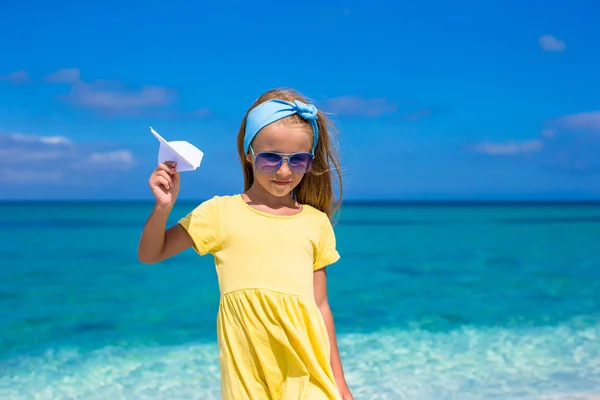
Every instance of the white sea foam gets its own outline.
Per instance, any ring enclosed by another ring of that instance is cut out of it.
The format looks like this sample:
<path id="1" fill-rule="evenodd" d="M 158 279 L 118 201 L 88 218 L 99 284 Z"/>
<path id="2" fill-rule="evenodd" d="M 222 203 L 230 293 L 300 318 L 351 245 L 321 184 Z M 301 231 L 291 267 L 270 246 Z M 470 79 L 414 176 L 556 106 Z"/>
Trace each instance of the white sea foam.
<path id="1" fill-rule="evenodd" d="M 600 392 L 600 322 L 584 326 L 575 319 L 567 324 L 551 327 L 511 329 L 467 327 L 447 333 L 431 333 L 423 331 L 387 331 L 378 333 L 341 335 L 339 340 L 347 377 L 356 400 L 439 400 L 504 399 L 583 400 L 600 399 L 592 394 Z M 220 398 L 217 344 L 210 343 L 163 347 L 159 346 L 130 348 L 109 347 L 90 353 L 83 353 L 75 349 L 48 350 L 43 357 L 0 361 L 0 398 L 19 400 L 65 399 L 110 400 L 137 399 L 160 400 L 198 399 L 207 400 Z"/>

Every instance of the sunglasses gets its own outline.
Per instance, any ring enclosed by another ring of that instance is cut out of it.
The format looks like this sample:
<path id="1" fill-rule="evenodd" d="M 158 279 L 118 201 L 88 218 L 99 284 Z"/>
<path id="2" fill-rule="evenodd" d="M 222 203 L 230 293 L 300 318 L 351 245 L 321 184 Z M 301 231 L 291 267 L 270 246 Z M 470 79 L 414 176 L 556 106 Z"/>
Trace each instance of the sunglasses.
<path id="1" fill-rule="evenodd" d="M 260 172 L 266 174 L 271 174 L 279 170 L 283 164 L 283 163 L 287 161 L 289 168 L 296 173 L 300 174 L 304 174 L 310 171 L 313 163 L 314 157 L 311 153 L 307 153 L 303 152 L 286 155 L 283 155 L 279 153 L 271 152 L 262 152 L 256 155 L 254 153 L 252 146 L 250 146 L 256 169 Z"/>

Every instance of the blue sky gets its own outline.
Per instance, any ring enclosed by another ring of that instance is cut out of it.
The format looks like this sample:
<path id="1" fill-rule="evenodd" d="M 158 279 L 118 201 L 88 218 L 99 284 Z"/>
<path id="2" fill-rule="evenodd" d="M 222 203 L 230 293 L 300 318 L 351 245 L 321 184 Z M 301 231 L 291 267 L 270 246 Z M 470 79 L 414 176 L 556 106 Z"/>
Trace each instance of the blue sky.
<path id="1" fill-rule="evenodd" d="M 202 167 L 182 176 L 181 198 L 193 199 L 238 192 L 243 183 L 236 155 L 235 137 L 245 111 L 258 95 L 276 86 L 293 87 L 310 97 L 319 108 L 331 113 L 340 133 L 345 198 L 353 199 L 600 199 L 600 26 L 597 22 L 600 5 L 593 1 L 385 1 L 271 2 L 125 1 L 35 1 L 3 4 L 0 19 L 0 148 L 0 199 L 152 199 L 146 182 L 155 165 L 158 143 L 149 132 L 150 125 L 169 140 L 188 140 L 206 152 Z"/>

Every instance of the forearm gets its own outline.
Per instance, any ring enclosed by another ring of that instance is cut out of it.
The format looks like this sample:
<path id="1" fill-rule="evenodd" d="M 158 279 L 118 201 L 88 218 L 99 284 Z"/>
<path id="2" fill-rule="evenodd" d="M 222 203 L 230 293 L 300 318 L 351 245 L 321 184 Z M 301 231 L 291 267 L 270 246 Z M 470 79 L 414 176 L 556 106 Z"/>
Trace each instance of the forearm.
<path id="1" fill-rule="evenodd" d="M 330 346 L 330 362 L 336 382 L 340 383 L 345 381 L 344 373 L 338 347 L 333 316 L 331 309 L 328 303 L 319 306 L 319 310 L 323 316 L 329 338 Z"/>
<path id="2" fill-rule="evenodd" d="M 150 263 L 159 261 L 165 244 L 165 236 L 167 220 L 171 209 L 155 206 L 144 226 L 138 247 L 138 256 L 139 260 L 145 263 Z"/>

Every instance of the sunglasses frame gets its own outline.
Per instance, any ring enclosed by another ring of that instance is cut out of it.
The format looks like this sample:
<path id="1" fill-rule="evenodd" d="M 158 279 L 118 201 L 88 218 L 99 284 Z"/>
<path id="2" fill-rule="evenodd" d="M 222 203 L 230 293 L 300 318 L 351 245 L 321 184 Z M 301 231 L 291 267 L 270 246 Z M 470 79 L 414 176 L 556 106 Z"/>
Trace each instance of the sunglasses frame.
<path id="1" fill-rule="evenodd" d="M 280 157 L 281 161 L 277 169 L 272 172 L 268 173 L 261 171 L 257 168 L 256 169 L 260 172 L 264 174 L 271 174 L 277 172 L 283 165 L 283 164 L 287 162 L 290 169 L 292 172 L 300 174 L 306 174 L 311 170 L 312 166 L 312 161 L 314 161 L 314 153 L 304 152 L 300 152 L 289 154 L 285 154 L 274 152 L 262 152 L 255 154 L 252 146 L 249 146 L 254 162 L 255 162 L 257 157 L 263 154 L 268 154 L 272 155 L 274 154 Z M 311 158 L 311 164 L 309 168 L 304 172 L 297 172 L 292 166 L 289 161 L 291 157 L 298 154 L 307 155 Z"/>

